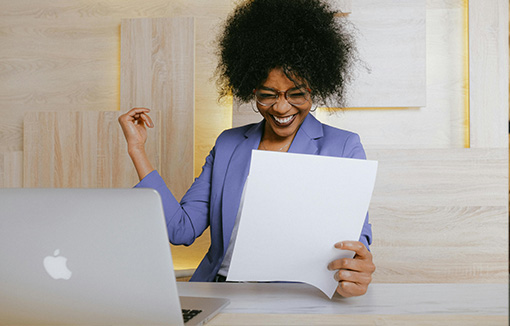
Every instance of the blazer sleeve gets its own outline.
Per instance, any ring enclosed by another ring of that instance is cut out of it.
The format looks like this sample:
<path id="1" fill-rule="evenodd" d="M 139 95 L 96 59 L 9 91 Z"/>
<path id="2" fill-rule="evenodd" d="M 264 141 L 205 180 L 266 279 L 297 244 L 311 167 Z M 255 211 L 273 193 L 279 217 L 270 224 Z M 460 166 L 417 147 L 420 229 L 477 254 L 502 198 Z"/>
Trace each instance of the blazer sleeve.
<path id="1" fill-rule="evenodd" d="M 351 158 L 362 159 L 366 159 L 366 155 L 360 140 L 360 137 L 356 134 L 352 132 L 347 139 L 344 146 L 344 157 Z M 367 213 L 361 233 L 359 241 L 362 242 L 370 251 L 370 245 L 372 242 L 372 230 L 371 225 L 369 222 L 369 216 L 368 211 Z"/>
<path id="2" fill-rule="evenodd" d="M 211 181 L 212 169 L 214 160 L 215 148 L 213 148 L 207 158 L 200 175 L 194 182 L 190 188 L 183 197 L 180 204 L 176 199 L 167 186 L 162 178 L 157 171 L 153 171 L 138 183 L 134 188 L 151 188 L 157 190 L 161 197 L 170 242 L 175 245 L 191 245 L 197 237 L 199 237 L 209 225 L 209 209 L 211 186 Z"/>

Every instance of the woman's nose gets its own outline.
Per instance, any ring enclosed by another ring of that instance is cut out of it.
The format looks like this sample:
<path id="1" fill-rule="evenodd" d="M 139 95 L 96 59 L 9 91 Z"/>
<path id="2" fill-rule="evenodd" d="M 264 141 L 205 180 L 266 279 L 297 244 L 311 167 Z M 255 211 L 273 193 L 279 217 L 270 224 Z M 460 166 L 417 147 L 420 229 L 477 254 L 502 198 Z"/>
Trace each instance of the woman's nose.
<path id="1" fill-rule="evenodd" d="M 273 109 L 278 112 L 280 113 L 284 113 L 290 110 L 292 106 L 291 105 L 283 94 L 280 94 L 277 99 L 276 103 L 273 105 Z"/>

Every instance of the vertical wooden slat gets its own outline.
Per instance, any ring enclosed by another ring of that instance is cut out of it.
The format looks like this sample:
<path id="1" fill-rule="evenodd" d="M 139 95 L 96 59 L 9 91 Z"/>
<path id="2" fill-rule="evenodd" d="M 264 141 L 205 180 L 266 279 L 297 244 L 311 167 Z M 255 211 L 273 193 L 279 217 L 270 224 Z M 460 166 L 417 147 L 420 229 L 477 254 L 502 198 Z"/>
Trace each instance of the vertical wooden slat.
<path id="1" fill-rule="evenodd" d="M 56 113 L 52 112 L 44 113 L 40 111 L 35 113 L 26 113 L 24 117 L 23 151 L 24 155 L 24 174 L 23 187 L 50 187 L 54 186 L 54 181 L 55 161 L 57 153 L 54 153 L 54 122 Z"/>
<path id="2" fill-rule="evenodd" d="M 470 144 L 471 148 L 508 148 L 508 142 L 506 138 L 508 131 L 508 101 L 509 93 L 508 82 L 509 78 L 508 63 L 508 26 L 509 2 L 504 0 L 493 1 L 469 0 L 469 65 L 470 75 Z"/>
<path id="3" fill-rule="evenodd" d="M 23 186 L 23 151 L 13 151 L 11 152 L 6 152 L 0 153 L 0 188 L 17 188 Z"/>
<path id="4" fill-rule="evenodd" d="M 147 107 L 161 112 L 161 118 L 153 117 L 155 124 L 161 128 L 161 146 L 160 152 L 161 166 L 159 172 L 176 198 L 180 199 L 191 185 L 194 175 L 194 18 L 176 17 L 174 18 L 139 19 L 123 20 L 121 26 L 121 111 L 125 112 L 134 107 Z M 171 246 L 174 259 L 174 268 L 190 270 L 196 268 L 210 243 L 209 233 L 205 232 L 191 247 Z"/>
<path id="5" fill-rule="evenodd" d="M 194 18 L 178 17 L 175 18 L 141 19 L 133 19 L 123 20 L 121 26 L 121 110 L 126 111 L 134 107 L 147 107 L 161 112 L 161 119 L 154 122 L 160 125 L 162 130 L 161 167 L 160 173 L 175 196 L 180 199 L 193 181 L 194 119 Z"/>
<path id="6" fill-rule="evenodd" d="M 151 19 L 131 19 L 121 22 L 121 79 L 120 86 L 121 90 L 120 101 L 121 110 L 136 107 L 152 107 L 152 54 L 152 26 Z"/>

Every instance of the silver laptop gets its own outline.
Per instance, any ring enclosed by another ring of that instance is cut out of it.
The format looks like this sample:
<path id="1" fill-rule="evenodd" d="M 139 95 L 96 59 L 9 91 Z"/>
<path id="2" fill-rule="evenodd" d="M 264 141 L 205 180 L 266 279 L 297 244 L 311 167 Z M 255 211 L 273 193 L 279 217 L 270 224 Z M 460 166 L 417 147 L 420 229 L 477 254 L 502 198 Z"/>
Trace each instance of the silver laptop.
<path id="1" fill-rule="evenodd" d="M 150 189 L 0 189 L 0 325 L 183 325 L 182 309 L 199 311 L 186 325 L 200 325 L 211 318 L 230 302 L 226 299 L 212 298 L 183 298 L 179 299 L 161 201 L 158 193 Z"/>

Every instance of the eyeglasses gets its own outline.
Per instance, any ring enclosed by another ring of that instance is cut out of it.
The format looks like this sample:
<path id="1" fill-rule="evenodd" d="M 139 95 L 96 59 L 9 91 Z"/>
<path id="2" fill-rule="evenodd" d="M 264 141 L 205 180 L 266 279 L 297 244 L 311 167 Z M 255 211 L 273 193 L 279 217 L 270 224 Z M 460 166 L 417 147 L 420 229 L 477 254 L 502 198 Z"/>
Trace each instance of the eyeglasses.
<path id="1" fill-rule="evenodd" d="M 305 103 L 309 100 L 311 91 L 309 88 L 305 88 L 299 87 L 293 88 L 286 91 L 279 91 L 269 88 L 264 87 L 260 89 L 254 89 L 254 93 L 256 98 L 257 103 L 263 106 L 270 106 L 274 105 L 277 101 L 280 93 L 283 93 L 287 101 L 292 105 L 301 105 Z"/>

